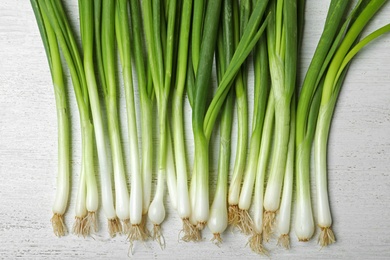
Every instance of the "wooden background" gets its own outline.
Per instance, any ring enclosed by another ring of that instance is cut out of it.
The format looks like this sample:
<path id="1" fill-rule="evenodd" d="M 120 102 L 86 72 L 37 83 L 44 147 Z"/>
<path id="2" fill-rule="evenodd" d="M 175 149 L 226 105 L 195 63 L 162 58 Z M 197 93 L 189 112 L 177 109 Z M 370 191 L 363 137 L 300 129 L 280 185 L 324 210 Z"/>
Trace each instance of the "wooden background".
<path id="1" fill-rule="evenodd" d="M 125 236 L 109 237 L 103 214 L 99 212 L 100 230 L 91 237 L 83 238 L 70 234 L 60 239 L 54 236 L 50 223 L 52 202 L 55 190 L 57 159 L 57 131 L 54 96 L 47 61 L 29 1 L 1 0 L 0 6 L 0 258 L 8 259 L 13 258 L 82 259 L 86 258 L 113 259 L 127 259 L 129 246 Z M 305 243 L 297 242 L 293 229 L 291 235 L 292 247 L 289 251 L 276 247 L 276 240 L 266 245 L 271 251 L 270 257 L 284 259 L 318 258 L 327 259 L 367 259 L 390 258 L 390 35 L 386 35 L 366 48 L 353 62 L 344 85 L 335 114 L 329 145 L 329 180 L 330 198 L 334 221 L 333 228 L 337 238 L 337 243 L 328 248 L 321 249 L 316 242 L 318 231 L 310 242 Z M 197 243 L 186 243 L 178 240 L 181 222 L 176 213 L 171 207 L 167 196 L 166 200 L 167 216 L 162 226 L 166 241 L 166 249 L 162 251 L 155 242 L 135 243 L 133 257 L 137 259 L 238 259 L 260 258 L 246 246 L 247 237 L 229 229 L 222 235 L 224 241 L 220 248 L 210 242 L 211 235 L 209 231 L 203 232 L 204 241 Z M 305 72 L 321 32 L 329 1 L 307 1 L 306 22 L 301 69 Z M 74 203 L 80 167 L 80 135 L 77 110 L 73 94 L 71 90 L 72 129 L 72 186 L 71 197 L 65 220 L 68 228 L 73 227 Z M 390 22 L 390 4 L 388 3 L 366 30 L 366 32 Z M 77 1 L 65 1 L 73 23 L 77 29 Z M 123 94 L 120 99 L 124 146 L 127 154 L 127 140 Z M 192 142 L 190 121 L 186 124 L 188 144 Z M 189 162 L 193 160 L 191 145 L 189 145 Z M 185 112 L 188 119 L 191 110 L 187 106 Z M 316 195 L 313 189 L 313 199 L 314 209 Z M 211 168 L 215 170 L 215 162 Z M 233 145 L 236 139 L 233 135 Z"/>

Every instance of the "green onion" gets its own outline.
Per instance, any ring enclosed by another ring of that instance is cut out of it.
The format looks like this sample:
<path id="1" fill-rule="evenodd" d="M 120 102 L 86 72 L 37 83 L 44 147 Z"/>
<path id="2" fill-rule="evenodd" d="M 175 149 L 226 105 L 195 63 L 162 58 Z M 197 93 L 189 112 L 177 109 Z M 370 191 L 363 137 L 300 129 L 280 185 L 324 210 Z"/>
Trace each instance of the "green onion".
<path id="1" fill-rule="evenodd" d="M 224 232 L 228 225 L 227 194 L 227 187 L 229 171 L 231 148 L 231 137 L 233 116 L 234 100 L 234 93 L 232 89 L 226 99 L 222 111 L 220 126 L 220 142 L 218 168 L 218 176 L 216 190 L 210 210 L 210 215 L 208 221 L 208 226 L 213 235 L 212 241 L 218 245 L 222 243 L 221 234 Z M 222 76 L 234 53 L 234 26 L 238 21 L 237 2 L 229 1 L 224 1 L 222 13 L 222 28 L 219 29 L 219 35 L 217 45 L 217 61 L 218 81 L 222 80 Z"/>
<path id="2" fill-rule="evenodd" d="M 291 127 L 290 132 L 288 147 L 287 158 L 285 170 L 285 174 L 283 184 L 283 190 L 277 223 L 277 227 L 279 234 L 279 236 L 277 244 L 287 249 L 291 248 L 290 247 L 290 238 L 289 234 L 290 230 L 291 210 L 293 188 L 294 172 L 295 150 L 295 131 L 296 101 L 296 95 L 294 95 L 291 106 L 290 127 Z"/>
<path id="3" fill-rule="evenodd" d="M 182 230 L 184 234 L 182 238 L 185 241 L 193 240 L 194 229 L 189 220 L 191 213 L 191 208 L 189 196 L 188 183 L 187 185 L 188 175 L 184 136 L 183 100 L 184 90 L 186 82 L 186 78 L 188 59 L 188 54 L 191 20 L 193 1 L 191 0 L 184 0 L 183 4 L 180 27 L 176 77 L 175 88 L 173 92 L 172 103 L 172 128 L 173 136 L 174 152 L 176 166 L 177 178 L 177 210 L 179 215 L 183 222 L 183 228 Z"/>
<path id="4" fill-rule="evenodd" d="M 363 40 L 360 45 L 356 45 L 355 49 L 351 49 L 364 28 L 370 20 L 380 9 L 387 1 L 385 0 L 371 0 L 364 8 L 353 23 L 345 36 L 332 59 L 325 77 L 324 84 L 314 140 L 314 152 L 318 205 L 318 224 L 321 229 L 321 233 L 319 237 L 319 242 L 321 246 L 326 246 L 336 241 L 334 235 L 331 229 L 332 219 L 330 210 L 327 186 L 327 145 L 331 121 L 338 95 L 340 91 L 345 74 L 345 68 L 355 54 L 364 46 L 374 39 L 382 34 L 390 31 L 390 25 L 387 25 L 373 33 Z"/>
<path id="5" fill-rule="evenodd" d="M 172 82 L 172 75 L 175 75 L 174 72 L 176 68 L 173 66 L 177 64 L 175 64 L 174 59 L 176 58 L 175 53 L 175 48 L 177 41 L 175 35 L 177 35 L 177 28 L 176 24 L 177 14 L 181 10 L 178 7 L 177 1 L 169 1 L 169 5 L 167 23 L 168 29 L 167 27 L 166 42 L 165 40 L 167 46 L 165 54 L 165 73 L 164 79 L 165 97 L 163 98 L 166 108 L 164 113 L 165 115 L 166 126 L 167 144 L 167 186 L 171 203 L 173 208 L 177 210 L 177 185 L 175 163 L 174 159 L 172 139 L 170 126 L 168 118 L 168 103 L 170 95 L 170 91 Z"/>
<path id="6" fill-rule="evenodd" d="M 95 10 L 95 13 L 101 11 L 101 23 L 95 23 L 96 27 L 100 28 L 101 34 L 101 39 L 96 38 L 96 45 L 101 47 L 97 49 L 98 64 L 100 64 L 99 73 L 100 71 L 100 80 L 102 84 L 107 113 L 108 129 L 111 147 L 114 174 L 115 188 L 116 214 L 123 223 L 125 233 L 127 233 L 129 229 L 129 220 L 130 216 L 129 205 L 129 195 L 127 185 L 121 140 L 119 122 L 117 95 L 116 64 L 115 43 L 115 1 L 107 0 L 102 0 L 101 10 Z"/>
<path id="7" fill-rule="evenodd" d="M 284 247 L 286 249 L 290 249 L 290 229 L 291 215 L 292 199 L 294 178 L 295 164 L 295 143 L 296 121 L 296 108 L 298 93 L 297 89 L 292 98 L 291 111 L 290 133 L 288 147 L 288 151 L 286 165 L 286 170 L 283 185 L 283 190 L 279 212 L 277 227 L 279 234 L 277 245 Z M 306 4 L 305 0 L 298 0 L 297 3 L 297 17 L 298 51 L 298 55 L 301 51 L 301 47 L 303 35 L 304 19 L 305 5 Z"/>
<path id="8" fill-rule="evenodd" d="M 94 27 L 92 26 L 94 22 L 94 10 L 93 1 L 89 0 L 79 0 L 80 20 L 81 34 L 83 49 L 84 68 L 90 101 L 91 109 L 95 132 L 95 137 L 99 161 L 101 182 L 102 200 L 103 209 L 108 220 L 108 229 L 111 236 L 112 236 L 121 231 L 120 223 L 116 215 L 112 191 L 111 177 L 112 171 L 109 160 L 107 147 L 105 141 L 105 131 L 103 126 L 103 122 L 101 108 L 95 75 L 93 55 L 94 53 Z"/>
<path id="9" fill-rule="evenodd" d="M 238 136 L 235 161 L 232 176 L 231 183 L 229 189 L 229 197 L 228 197 L 230 217 L 230 223 L 234 224 L 233 220 L 237 218 L 234 214 L 238 203 L 238 209 L 239 219 L 238 226 L 241 231 L 246 234 L 250 233 L 252 222 L 248 213 L 249 207 L 245 207 L 246 205 L 241 208 L 239 204 L 240 188 L 243 175 L 246 170 L 245 167 L 247 151 L 248 135 L 248 107 L 246 79 L 248 71 L 244 63 L 241 70 L 238 73 L 235 82 L 235 91 L 237 103 L 237 109 L 238 127 L 237 136 Z M 237 47 L 239 41 L 242 36 L 250 16 L 250 0 L 240 2 L 240 22 L 237 17 L 235 24 L 235 28 L 234 37 L 235 47 Z M 238 14 L 238 4 L 235 4 L 235 10 Z M 247 189 L 248 193 L 252 194 L 251 190 Z"/>
<path id="10" fill-rule="evenodd" d="M 118 0 L 116 4 L 115 27 L 119 53 L 122 66 L 122 72 L 124 84 L 126 104 L 128 128 L 130 151 L 131 183 L 130 204 L 129 202 L 131 228 L 130 228 L 128 237 L 132 248 L 133 240 L 146 240 L 148 235 L 142 222 L 143 202 L 143 193 L 142 174 L 139 160 L 138 137 L 134 95 L 132 73 L 131 55 L 130 40 L 129 21 L 128 8 L 128 0 Z"/>
<path id="11" fill-rule="evenodd" d="M 267 35 L 270 71 L 273 91 L 275 100 L 275 128 L 274 147 L 272 155 L 271 166 L 266 189 L 264 196 L 264 220 L 264 225 L 269 226 L 274 220 L 275 213 L 279 208 L 281 192 L 286 165 L 290 128 L 290 113 L 291 101 L 295 88 L 297 60 L 297 8 L 296 3 L 292 0 L 276 0 L 271 5 L 271 19 L 268 28 Z"/>
<path id="12" fill-rule="evenodd" d="M 193 117 L 193 128 L 195 143 L 195 154 L 196 184 L 197 193 L 196 198 L 196 208 L 195 217 L 201 229 L 207 220 L 209 211 L 207 202 L 208 200 L 208 144 L 215 121 L 226 97 L 230 89 L 231 84 L 241 66 L 262 34 L 268 21 L 267 17 L 261 26 L 259 26 L 268 1 L 259 1 L 256 5 L 246 28 L 229 65 L 220 83 L 216 93 L 205 115 L 206 107 L 206 101 L 205 99 L 207 92 L 208 81 L 210 77 L 212 61 L 211 55 L 213 44 L 208 44 L 215 42 L 216 33 L 212 30 L 213 28 L 206 27 L 203 36 L 207 43 L 202 43 L 201 56 L 199 67 L 206 71 L 201 73 L 199 69 L 196 77 L 195 86 Z M 215 9 L 214 3 L 207 10 L 205 24 L 214 24 L 207 19 L 215 19 L 215 17 L 211 18 L 207 18 L 210 12 L 210 16 L 214 15 L 210 10 Z"/>
<path id="13" fill-rule="evenodd" d="M 142 152 L 142 162 L 143 202 L 143 225 L 146 221 L 146 214 L 147 214 L 150 202 L 153 166 L 153 160 L 149 159 L 153 157 L 153 131 L 151 131 L 153 124 L 153 102 L 154 94 L 150 70 L 146 68 L 143 53 L 144 44 L 142 38 L 142 25 L 140 13 L 139 1 L 130 1 L 130 11 L 132 35 L 132 44 L 131 44 L 137 75 L 138 83 L 138 87 L 140 95 L 141 121 L 142 145 L 141 144 Z"/>
<path id="14" fill-rule="evenodd" d="M 168 188 L 173 208 L 176 208 L 177 201 L 175 172 L 169 125 L 167 119 L 167 107 L 170 91 L 173 60 L 174 34 L 177 2 L 172 0 L 169 5 L 166 37 L 164 37 L 165 32 L 161 30 L 162 25 L 165 21 L 165 17 L 160 17 L 163 12 L 160 1 L 155 0 L 151 3 L 148 1 L 142 1 L 142 11 L 144 19 L 144 29 L 148 55 L 148 59 L 153 81 L 154 88 L 156 95 L 159 117 L 160 143 L 159 150 L 157 187 L 155 197 L 150 205 L 148 214 L 149 218 L 154 224 L 154 239 L 158 241 L 161 246 L 165 246 L 160 229 L 160 225 L 165 218 L 165 209 L 163 201 L 165 185 L 165 178 L 167 178 Z"/>
<path id="15" fill-rule="evenodd" d="M 254 200 L 253 203 L 254 213 L 252 227 L 252 233 L 249 242 L 251 249 L 258 254 L 265 254 L 266 252 L 262 244 L 263 238 L 263 205 L 264 179 L 268 158 L 269 149 L 270 145 L 274 119 L 274 111 L 273 96 L 270 92 L 270 85 L 266 38 L 263 36 L 260 40 L 254 52 L 254 75 L 255 79 L 254 88 L 254 107 L 252 123 L 252 133 L 250 143 L 250 147 L 247 168 L 248 173 L 254 172 L 255 176 Z M 263 156 L 259 157 L 260 153 Z M 269 100 L 267 105 L 267 99 Z"/>
<path id="16" fill-rule="evenodd" d="M 275 101 L 272 87 L 271 89 L 268 98 L 267 106 L 263 126 L 260 145 L 256 176 L 254 200 L 253 205 L 254 210 L 253 223 L 253 234 L 249 241 L 252 250 L 257 253 L 262 254 L 266 253 L 266 252 L 262 245 L 262 240 L 269 241 L 272 227 L 272 222 L 264 218 L 268 215 L 265 215 L 263 219 L 264 197 L 264 184 L 265 176 L 268 164 L 269 156 L 273 139 L 273 133 L 275 117 Z M 268 217 L 274 218 L 273 214 Z"/>
<path id="17" fill-rule="evenodd" d="M 76 42 L 72 33 L 64 11 L 60 2 L 47 0 L 39 2 L 43 19 L 46 27 L 51 25 L 56 35 L 57 39 L 69 68 L 71 75 L 77 103 L 79 110 L 82 133 L 82 166 L 78 193 L 76 203 L 76 221 L 73 230 L 77 235 L 88 235 L 92 230 L 96 231 L 97 227 L 96 212 L 98 208 L 98 194 L 96 181 L 94 173 L 93 144 L 93 126 L 89 116 L 90 111 L 89 106 L 89 100 L 85 76 L 80 54 L 77 49 Z"/>
<path id="18" fill-rule="evenodd" d="M 313 141 L 320 100 L 320 96 L 322 91 L 322 84 L 319 80 L 322 76 L 321 70 L 328 64 L 326 61 L 328 54 L 335 41 L 337 44 L 336 36 L 340 26 L 340 23 L 347 6 L 347 1 L 337 1 L 331 1 L 329 8 L 324 29 L 317 48 L 305 77 L 300 93 L 297 109 L 296 128 L 296 172 L 297 194 L 296 204 L 297 206 L 297 216 L 295 222 L 295 232 L 299 240 L 304 241 L 310 239 L 314 231 L 314 224 L 312 212 L 310 193 L 310 160 L 311 146 Z"/>
<path id="19" fill-rule="evenodd" d="M 58 162 L 57 185 L 55 200 L 52 208 L 53 216 L 51 220 L 53 228 L 54 234 L 59 237 L 64 236 L 67 231 L 63 216 L 67 207 L 69 194 L 70 162 L 70 137 L 69 114 L 67 102 L 67 97 L 60 54 L 56 37 L 51 26 L 44 23 L 40 8 L 37 0 L 31 0 L 31 4 L 36 18 L 42 40 L 45 50 L 49 65 L 53 83 L 55 98 L 57 115 L 58 135 Z"/>
<path id="20" fill-rule="evenodd" d="M 196 72 L 194 100 L 192 118 L 192 124 L 194 136 L 195 148 L 195 163 L 194 161 L 196 172 L 196 197 L 194 215 L 196 221 L 199 229 L 204 229 L 203 228 L 209 217 L 209 161 L 208 140 L 203 129 L 204 125 L 204 120 L 206 108 L 206 102 L 211 75 L 214 53 L 218 31 L 218 24 L 221 8 L 221 0 L 208 1 L 204 23 L 205 24 L 201 46 L 198 68 Z"/>

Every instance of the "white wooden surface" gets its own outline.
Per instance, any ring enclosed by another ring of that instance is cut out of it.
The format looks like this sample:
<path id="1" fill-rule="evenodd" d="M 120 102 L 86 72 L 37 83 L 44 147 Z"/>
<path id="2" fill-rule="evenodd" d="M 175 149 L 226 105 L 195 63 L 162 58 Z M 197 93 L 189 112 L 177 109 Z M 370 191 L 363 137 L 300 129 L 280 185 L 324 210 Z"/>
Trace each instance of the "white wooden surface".
<path id="1" fill-rule="evenodd" d="M 56 115 L 50 75 L 44 51 L 29 1 L 1 0 L 0 5 L 0 222 L 0 258 L 13 258 L 82 259 L 86 258 L 123 259 L 128 257 L 129 244 L 124 236 L 109 238 L 103 214 L 99 212 L 101 228 L 97 234 L 84 239 L 71 234 L 59 239 L 53 235 L 50 220 L 54 193 L 57 162 Z M 317 232 L 311 242 L 299 243 L 292 230 L 292 248 L 288 251 L 275 247 L 275 241 L 265 245 L 271 250 L 270 258 L 293 259 L 304 258 L 341 259 L 390 258 L 390 63 L 390 34 L 372 44 L 359 54 L 352 65 L 342 91 L 335 114 L 329 148 L 329 180 L 330 198 L 334 221 L 333 228 L 337 237 L 337 243 L 328 248 L 321 249 L 316 243 Z M 168 209 L 163 228 L 166 241 L 166 249 L 162 251 L 155 242 L 135 243 L 134 258 L 153 259 L 216 259 L 259 258 L 246 246 L 247 238 L 241 234 L 228 231 L 223 235 L 224 242 L 220 248 L 209 242 L 211 235 L 209 231 L 203 232 L 204 241 L 200 243 L 185 243 L 177 240 L 181 224 L 167 197 L 166 204 Z M 307 1 L 306 24 L 301 66 L 305 71 L 320 34 L 329 1 Z M 74 202 L 80 164 L 80 143 L 78 117 L 72 93 L 71 105 L 73 128 L 73 161 L 72 194 L 65 220 L 68 228 L 73 226 Z M 372 29 L 390 22 L 390 4 L 387 5 L 368 27 Z M 77 1 L 68 1 L 67 6 L 73 21 L 77 21 Z M 127 140 L 125 127 L 123 140 L 126 148 Z M 122 117 L 125 118 L 122 96 Z M 313 189 L 313 200 L 315 205 L 315 193 Z M 190 162 L 193 154 L 189 151 Z"/>

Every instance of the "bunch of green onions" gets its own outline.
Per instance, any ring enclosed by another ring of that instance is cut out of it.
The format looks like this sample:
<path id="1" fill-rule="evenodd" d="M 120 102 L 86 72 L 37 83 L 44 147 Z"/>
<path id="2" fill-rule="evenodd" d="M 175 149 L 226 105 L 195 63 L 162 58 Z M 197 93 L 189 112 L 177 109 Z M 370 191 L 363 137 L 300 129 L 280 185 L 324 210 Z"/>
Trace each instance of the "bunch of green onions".
<path id="1" fill-rule="evenodd" d="M 54 233 L 58 236 L 66 235 L 64 217 L 69 198 L 70 174 L 70 128 L 67 90 L 62 71 L 69 69 L 79 112 L 82 143 L 82 154 L 73 231 L 76 235 L 86 236 L 97 231 L 97 216 L 100 190 L 102 208 L 107 219 L 110 236 L 125 233 L 132 247 L 134 241 L 146 241 L 150 236 L 165 248 L 162 224 L 165 219 L 165 188 L 167 187 L 172 208 L 176 210 L 183 223 L 181 240 L 186 241 L 201 241 L 201 231 L 207 225 L 213 234 L 212 240 L 217 244 L 223 243 L 221 235 L 230 225 L 248 236 L 251 249 L 258 254 L 268 254 L 263 242 L 269 242 L 275 233 L 279 234 L 278 244 L 286 248 L 290 247 L 291 206 L 295 205 L 294 229 L 299 241 L 309 241 L 315 232 L 311 198 L 310 173 L 311 150 L 314 143 L 314 167 L 317 195 L 317 223 L 320 228 L 319 245 L 326 246 L 335 242 L 327 186 L 327 146 L 332 118 L 340 91 L 352 58 L 369 42 L 390 31 L 390 23 L 360 40 L 363 29 L 387 1 L 383 0 L 360 0 L 351 8 L 348 1 L 338 0 L 331 1 L 321 37 L 301 87 L 297 75 L 304 24 L 305 0 L 225 0 L 173 0 L 169 1 L 79 0 L 81 45 L 77 44 L 76 37 L 61 1 L 49 0 L 31 0 L 32 5 L 46 52 L 54 86 L 58 121 L 58 169 L 57 186 L 52 222 Z M 219 128 L 218 141 L 219 145 L 218 172 L 215 195 L 210 206 L 210 144 L 216 124 Z M 192 124 L 194 164 L 189 168 L 184 118 L 185 96 L 192 109 Z M 123 148 L 119 116 L 118 92 L 123 85 L 126 103 L 128 146 Z M 238 122 L 235 158 L 231 162 L 233 118 L 236 110 Z M 154 160 L 153 130 L 155 117 L 158 123 L 158 159 Z M 96 183 L 94 154 L 95 146 L 98 157 L 100 188 Z M 253 119 L 249 122 L 248 96 L 254 96 Z M 151 195 L 153 172 L 156 172 L 157 183 L 153 200 Z M 249 67 L 254 69 L 254 85 L 250 84 L 248 78 Z M 151 233 L 147 228 L 147 217 L 154 227 Z M 129 149 L 129 159 L 124 157 L 123 149 Z M 294 184 L 296 184 L 296 200 L 292 200 Z M 129 161 L 129 178 L 124 164 Z M 217 85 L 211 82 L 212 77 L 217 77 Z M 122 77 L 121 82 L 117 77 L 118 72 Z M 137 115 L 137 104 L 141 111 Z M 158 114 L 154 115 L 154 104 Z M 110 182 L 113 174 L 114 185 Z"/>

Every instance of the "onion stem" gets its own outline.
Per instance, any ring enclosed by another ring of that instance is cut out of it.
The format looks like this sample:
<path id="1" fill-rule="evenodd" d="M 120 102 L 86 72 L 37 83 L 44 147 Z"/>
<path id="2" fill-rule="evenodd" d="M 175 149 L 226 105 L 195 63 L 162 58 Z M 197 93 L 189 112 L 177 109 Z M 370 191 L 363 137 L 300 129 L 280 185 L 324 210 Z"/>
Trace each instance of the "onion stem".
<path id="1" fill-rule="evenodd" d="M 127 222 L 128 224 L 130 216 L 129 205 L 129 194 L 127 186 L 126 175 L 124 163 L 120 131 L 117 98 L 116 62 L 115 47 L 115 1 L 107 0 L 103 0 L 101 10 L 102 14 L 101 33 L 101 39 L 97 39 L 97 41 L 101 41 L 101 63 L 103 68 L 99 70 L 105 74 L 100 74 L 100 78 L 103 83 L 103 91 L 105 99 L 108 125 L 108 129 L 111 147 L 114 175 L 115 189 L 116 212 L 124 227 L 125 233 L 128 229 Z"/>
<path id="2" fill-rule="evenodd" d="M 285 171 L 287 156 L 290 127 L 290 113 L 291 99 L 295 89 L 297 58 L 297 7 L 293 0 L 287 0 L 285 1 L 275 1 L 271 7 L 272 17 L 267 32 L 269 62 L 272 85 L 275 101 L 275 135 L 270 172 L 264 197 L 264 203 L 265 213 L 272 217 L 279 208 L 281 193 Z M 269 221 L 274 222 L 270 218 Z"/>
<path id="3" fill-rule="evenodd" d="M 221 235 L 227 227 L 228 223 L 227 196 L 227 184 L 229 172 L 231 148 L 231 138 L 233 114 L 234 102 L 234 93 L 232 89 L 226 99 L 223 108 L 220 124 L 220 143 L 218 165 L 218 174 L 216 190 L 210 210 L 210 215 L 208 221 L 208 226 L 213 235 L 212 241 L 217 245 L 221 245 L 222 241 Z M 238 21 L 238 13 L 233 1 L 224 1 L 222 8 L 222 28 L 219 29 L 219 36 L 217 40 L 217 61 L 218 81 L 220 81 L 224 72 L 232 57 L 234 52 L 234 26 Z"/>
<path id="4" fill-rule="evenodd" d="M 51 25 L 56 35 L 58 42 L 70 71 L 77 103 L 79 109 L 82 141 L 82 166 L 80 179 L 78 200 L 76 204 L 76 225 L 74 230 L 76 234 L 85 236 L 89 234 L 91 230 L 97 231 L 97 222 L 95 217 L 95 213 L 98 208 L 98 194 L 96 181 L 94 173 L 93 144 L 93 126 L 89 114 L 89 99 L 83 65 L 81 59 L 74 37 L 62 6 L 60 2 L 55 2 L 48 0 L 39 2 L 43 19 L 46 25 Z M 89 214 L 86 216 L 85 207 Z M 80 225 L 84 228 L 79 229 Z"/>
<path id="5" fill-rule="evenodd" d="M 67 231 L 63 216 L 67 207 L 69 196 L 70 161 L 70 127 L 66 88 L 63 76 L 63 69 L 57 41 L 55 34 L 50 24 L 44 22 L 39 5 L 38 0 L 31 0 L 31 4 L 34 12 L 44 46 L 49 65 L 53 83 L 57 115 L 58 139 L 58 162 L 57 185 L 55 198 L 52 209 L 53 212 L 52 223 L 54 234 L 59 237 L 64 236 Z"/>

